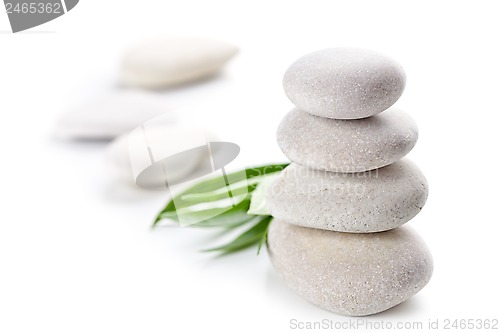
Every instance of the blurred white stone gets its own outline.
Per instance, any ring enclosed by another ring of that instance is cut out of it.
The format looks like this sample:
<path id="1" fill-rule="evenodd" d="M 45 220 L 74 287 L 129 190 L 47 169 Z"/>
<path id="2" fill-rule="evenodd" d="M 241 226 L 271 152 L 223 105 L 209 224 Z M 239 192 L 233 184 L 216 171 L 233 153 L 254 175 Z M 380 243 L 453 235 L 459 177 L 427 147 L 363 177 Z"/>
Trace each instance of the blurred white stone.
<path id="1" fill-rule="evenodd" d="M 146 188 L 156 188 L 165 189 L 167 184 L 173 184 L 181 181 L 191 175 L 204 159 L 210 159 L 205 149 L 192 149 L 199 147 L 206 147 L 208 142 L 214 138 L 213 134 L 201 129 L 192 129 L 178 128 L 170 126 L 152 125 L 145 124 L 117 138 L 111 143 L 108 149 L 108 159 L 113 175 L 119 180 Z M 168 163 L 157 164 L 165 158 L 169 158 Z M 143 172 L 149 168 L 154 168 L 153 172 Z M 138 175 L 142 176 L 138 183 Z M 182 153 L 190 150 L 189 154 Z"/>
<path id="2" fill-rule="evenodd" d="M 175 116 L 170 110 L 168 106 L 162 98 L 153 93 L 123 90 L 105 95 L 92 102 L 80 106 L 70 111 L 63 114 L 58 121 L 55 131 L 55 136 L 62 139 L 75 140 L 110 140 L 122 134 L 130 131 L 149 119 L 165 114 L 168 114 L 161 118 L 167 123 L 173 123 L 175 120 Z"/>
<path id="3" fill-rule="evenodd" d="M 222 42 L 199 38 L 165 38 L 145 42 L 136 46 L 125 55 L 122 66 L 122 80 L 124 84 L 136 87 L 158 89 L 197 81 L 214 75 L 220 71 L 227 61 L 233 57 L 238 51 L 236 46 Z"/>

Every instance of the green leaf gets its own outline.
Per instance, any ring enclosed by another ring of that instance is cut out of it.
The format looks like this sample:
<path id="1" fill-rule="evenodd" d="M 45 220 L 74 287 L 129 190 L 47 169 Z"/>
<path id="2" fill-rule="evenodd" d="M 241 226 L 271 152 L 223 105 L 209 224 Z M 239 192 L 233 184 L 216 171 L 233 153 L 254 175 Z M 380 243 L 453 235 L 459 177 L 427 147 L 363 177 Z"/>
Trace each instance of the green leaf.
<path id="1" fill-rule="evenodd" d="M 221 195 L 218 190 L 226 193 L 226 185 L 224 177 L 220 176 L 205 180 L 200 182 L 182 192 L 174 197 L 158 215 L 153 224 L 154 227 L 162 218 L 170 218 L 176 221 L 175 214 L 166 214 L 169 213 L 175 213 L 177 208 L 178 209 L 201 203 L 208 202 L 219 199 Z M 261 176 L 279 172 L 285 168 L 289 163 L 279 164 L 265 165 L 231 173 L 226 176 L 227 179 L 239 179 L 241 182 L 240 176 L 244 172 L 247 180 Z M 250 194 L 255 188 L 254 183 L 249 181 L 249 184 L 247 189 Z M 229 184 L 230 185 L 237 183 L 237 181 Z M 227 193 L 222 196 L 227 198 Z"/>
<path id="2" fill-rule="evenodd" d="M 243 213 L 227 214 L 223 214 L 207 220 L 191 225 L 194 227 L 220 227 L 230 229 L 240 226 L 251 221 L 255 217 L 250 215 Z"/>
<path id="3" fill-rule="evenodd" d="M 272 216 L 271 219 L 270 219 L 267 227 L 258 244 L 257 255 L 259 255 L 262 247 L 265 243 L 267 245 L 268 234 L 269 226 L 269 225 L 272 220 Z"/>
<path id="4" fill-rule="evenodd" d="M 228 197 L 228 188 L 233 196 L 236 196 L 244 194 L 251 193 L 257 186 L 266 176 L 262 176 L 246 180 L 237 183 L 231 184 L 227 187 L 224 187 L 210 192 L 196 193 L 188 193 L 184 194 L 181 198 L 184 202 L 189 203 L 210 202 L 220 200 Z M 239 184 L 240 183 L 244 183 L 243 185 Z M 181 207 L 177 207 L 177 209 Z"/>
<path id="5" fill-rule="evenodd" d="M 250 198 L 247 197 L 236 205 L 231 207 L 220 207 L 189 211 L 190 210 L 185 210 L 169 212 L 164 212 L 160 214 L 155 223 L 156 225 L 161 219 L 168 218 L 178 222 L 182 219 L 184 224 L 190 224 L 189 221 L 198 222 L 191 225 L 194 226 L 223 226 L 223 221 L 227 221 L 228 226 L 233 222 L 229 221 L 233 218 L 239 218 L 240 221 L 242 217 L 247 217 L 247 213 L 250 203 Z"/>
<path id="6" fill-rule="evenodd" d="M 226 254 L 233 253 L 257 245 L 259 254 L 263 244 L 267 243 L 267 229 L 273 218 L 265 209 L 265 195 L 270 184 L 278 173 L 284 169 L 288 164 L 271 164 L 243 170 L 201 181 L 176 195 L 158 215 L 152 226 L 156 225 L 163 219 L 170 219 L 182 225 L 188 225 L 192 227 L 222 228 L 226 230 L 232 230 L 240 227 L 245 230 L 232 241 L 225 245 L 209 249 L 204 251 Z"/>
<path id="7" fill-rule="evenodd" d="M 197 227 L 233 227 L 248 221 L 251 220 L 252 216 L 250 216 L 246 213 L 248 209 L 250 202 L 249 197 L 247 199 L 225 211 L 217 215 L 212 214 L 210 218 L 204 219 L 192 225 L 192 226 Z"/>
<path id="8" fill-rule="evenodd" d="M 207 252 L 219 252 L 222 254 L 227 254 L 242 250 L 254 245 L 260 245 L 263 243 L 262 239 L 264 238 L 267 233 L 267 230 L 272 218 L 271 216 L 259 216 L 253 218 L 258 222 L 252 227 L 241 234 L 236 238 L 232 241 L 225 245 L 205 250 Z"/>

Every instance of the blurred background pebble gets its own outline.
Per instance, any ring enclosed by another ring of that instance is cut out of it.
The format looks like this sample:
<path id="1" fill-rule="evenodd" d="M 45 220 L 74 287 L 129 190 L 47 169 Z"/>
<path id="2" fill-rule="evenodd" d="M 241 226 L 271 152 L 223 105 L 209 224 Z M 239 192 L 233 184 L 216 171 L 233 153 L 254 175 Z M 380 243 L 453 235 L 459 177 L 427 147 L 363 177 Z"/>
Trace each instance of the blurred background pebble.
<path id="1" fill-rule="evenodd" d="M 122 66 L 122 80 L 125 85 L 135 87 L 157 89 L 166 88 L 194 82 L 214 76 L 222 69 L 226 62 L 234 56 L 238 50 L 234 45 L 202 38 L 165 38 L 143 42 L 129 51 L 125 56 Z"/>
<path id="2" fill-rule="evenodd" d="M 145 121 L 154 117 L 167 113 L 172 113 L 167 122 L 172 123 L 175 121 L 175 117 L 165 100 L 161 99 L 157 94 L 147 92 L 128 90 L 120 90 L 106 94 L 95 100 L 76 107 L 61 116 L 56 126 L 55 132 L 55 136 L 60 139 L 71 140 L 111 140 L 117 136 L 130 131 Z"/>

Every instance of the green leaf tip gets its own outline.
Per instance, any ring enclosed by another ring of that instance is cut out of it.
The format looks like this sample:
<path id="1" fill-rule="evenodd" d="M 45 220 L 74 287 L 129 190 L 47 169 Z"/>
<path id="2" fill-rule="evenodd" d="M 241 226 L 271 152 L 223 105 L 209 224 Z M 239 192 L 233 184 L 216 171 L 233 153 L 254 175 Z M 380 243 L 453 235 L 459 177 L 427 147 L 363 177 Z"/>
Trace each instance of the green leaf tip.
<path id="1" fill-rule="evenodd" d="M 250 228 L 242 233 L 230 242 L 222 246 L 217 247 L 204 250 L 204 252 L 218 252 L 221 254 L 228 254 L 240 251 L 254 245 L 258 245 L 258 253 L 260 253 L 260 249 L 265 239 L 267 234 L 267 230 L 272 218 L 271 216 L 261 216 L 253 218 L 258 221 Z"/>
<path id="2" fill-rule="evenodd" d="M 202 180 L 176 195 L 169 201 L 165 207 L 157 216 L 152 225 L 152 229 L 164 219 L 168 219 L 178 223 L 182 226 L 219 228 L 230 230 L 241 228 L 245 230 L 234 239 L 225 245 L 208 249 L 202 252 L 218 252 L 222 255 L 234 253 L 256 245 L 258 255 L 263 245 L 267 243 L 267 231 L 273 217 L 264 209 L 265 189 L 279 172 L 288 167 L 289 163 L 271 164 L 240 170 L 220 176 Z M 252 194 L 257 190 L 256 196 Z M 252 200 L 257 200 L 253 205 Z"/>

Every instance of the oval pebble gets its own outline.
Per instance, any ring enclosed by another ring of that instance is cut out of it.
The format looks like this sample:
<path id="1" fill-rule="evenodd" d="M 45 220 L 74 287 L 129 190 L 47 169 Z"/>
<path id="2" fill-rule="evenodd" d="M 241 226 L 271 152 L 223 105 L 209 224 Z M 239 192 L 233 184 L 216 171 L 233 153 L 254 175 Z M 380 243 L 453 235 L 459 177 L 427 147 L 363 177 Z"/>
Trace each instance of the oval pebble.
<path id="1" fill-rule="evenodd" d="M 356 119 L 368 117 L 379 113 L 387 109 L 397 101 L 404 91 L 406 78 L 403 68 L 391 58 L 374 51 L 354 48 L 330 48 L 308 54 L 298 59 L 289 67 L 284 76 L 283 85 L 285 93 L 295 106 L 310 113 L 318 116 L 339 119 Z"/>
<path id="2" fill-rule="evenodd" d="M 404 159 L 383 168 L 360 173 L 343 174 L 316 170 L 295 164 L 288 166 L 272 184 L 268 190 L 266 206 L 271 215 L 292 224 L 308 227 L 342 232 L 361 233 L 377 232 L 391 229 L 403 225 L 419 213 L 426 201 L 428 194 L 428 187 L 426 179 L 416 165 L 408 160 Z"/>
<path id="3" fill-rule="evenodd" d="M 310 302 L 322 308 L 339 314 L 351 316 L 363 316 L 381 312 L 403 302 L 421 290 L 430 280 L 433 269 L 432 257 L 426 245 L 416 232 L 407 226 L 380 233 L 364 234 L 343 233 L 299 227 L 274 219 L 271 224 L 268 233 L 268 248 L 271 261 L 279 277 L 295 292 Z"/>
<path id="4" fill-rule="evenodd" d="M 236 54 L 238 50 L 235 46 L 221 42 L 199 38 L 166 38 L 144 42 L 129 51 L 124 58 L 122 66 L 122 80 L 126 85 L 144 88 L 159 89 L 197 81 L 213 75 L 220 71 L 226 62 Z"/>
<path id="5" fill-rule="evenodd" d="M 54 134 L 57 138 L 67 140 L 110 140 L 124 133 L 131 131 L 142 123 L 155 117 L 163 115 L 162 119 L 169 123 L 175 122 L 176 116 L 171 112 L 171 108 L 165 104 L 163 99 L 151 93 L 132 91 L 125 91 L 108 94 L 101 97 L 91 102 L 77 107 L 63 114 L 58 121 Z"/>
<path id="6" fill-rule="evenodd" d="M 189 129 L 157 125 L 155 126 L 148 126 L 144 137 L 141 131 L 136 131 L 122 135 L 117 138 L 109 145 L 107 158 L 110 172 L 115 179 L 124 183 L 150 189 L 165 189 L 165 183 L 167 179 L 169 183 L 176 183 L 188 178 L 197 168 L 200 164 L 209 159 L 202 151 L 193 151 L 193 153 L 188 155 L 184 155 L 177 159 L 173 159 L 168 166 L 168 175 L 155 173 L 145 174 L 146 178 L 141 179 L 141 183 L 138 183 L 135 176 L 137 169 L 144 169 L 148 167 L 152 164 L 151 157 L 148 153 L 150 151 L 154 160 L 159 160 L 174 153 L 179 150 L 192 148 L 192 143 L 198 138 L 215 138 L 215 136 L 209 132 L 201 129 Z"/>
<path id="7" fill-rule="evenodd" d="M 360 172 L 379 168 L 392 163 L 404 157 L 416 144 L 418 137 L 418 128 L 413 119 L 406 113 L 392 106 L 387 112 L 369 118 L 353 120 L 340 120 L 317 117 L 296 108 L 290 111 L 282 120 L 277 131 L 277 142 L 284 154 L 293 162 L 316 169 L 337 172 Z"/>

